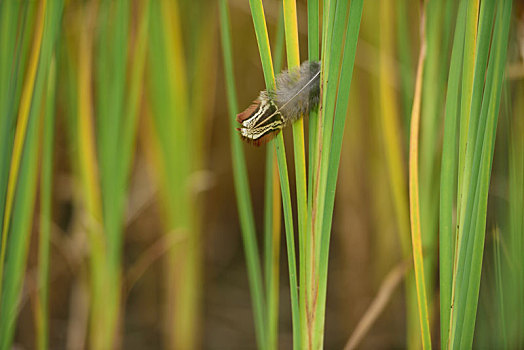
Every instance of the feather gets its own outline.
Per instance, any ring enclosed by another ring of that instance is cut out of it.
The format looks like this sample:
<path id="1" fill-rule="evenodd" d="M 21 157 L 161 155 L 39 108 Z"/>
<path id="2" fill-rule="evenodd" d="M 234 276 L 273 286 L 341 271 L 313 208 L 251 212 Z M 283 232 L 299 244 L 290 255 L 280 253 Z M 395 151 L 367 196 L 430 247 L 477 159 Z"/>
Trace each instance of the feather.
<path id="1" fill-rule="evenodd" d="M 267 142 L 278 134 L 281 129 L 299 119 L 304 115 L 308 115 L 310 111 L 318 106 L 320 91 L 320 62 L 305 62 L 299 68 L 283 72 L 276 77 L 276 90 L 271 92 L 267 91 L 262 91 L 257 99 L 245 110 L 237 115 L 237 121 L 242 125 L 238 129 L 242 138 L 247 141 L 257 146 Z"/>
<path id="2" fill-rule="evenodd" d="M 318 106 L 320 93 L 320 63 L 306 61 L 297 69 L 283 72 L 277 76 L 276 85 L 276 90 L 274 94 L 274 100 L 280 111 L 285 117 L 286 125 L 299 119 L 303 115 L 308 115 L 310 111 Z"/>

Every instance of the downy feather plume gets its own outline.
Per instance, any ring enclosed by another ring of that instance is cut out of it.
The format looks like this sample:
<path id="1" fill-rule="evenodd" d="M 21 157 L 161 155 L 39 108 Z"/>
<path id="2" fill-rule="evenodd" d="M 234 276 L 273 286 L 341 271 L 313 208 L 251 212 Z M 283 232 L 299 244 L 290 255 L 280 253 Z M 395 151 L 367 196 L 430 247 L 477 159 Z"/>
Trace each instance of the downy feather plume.
<path id="1" fill-rule="evenodd" d="M 276 78 L 276 91 L 262 91 L 258 99 L 254 101 L 252 105 L 242 112 L 237 115 L 237 121 L 242 125 L 238 129 L 243 139 L 258 146 L 267 142 L 278 134 L 281 129 L 291 124 L 318 106 L 320 93 L 320 63 L 305 61 L 299 68 L 282 72 Z"/>

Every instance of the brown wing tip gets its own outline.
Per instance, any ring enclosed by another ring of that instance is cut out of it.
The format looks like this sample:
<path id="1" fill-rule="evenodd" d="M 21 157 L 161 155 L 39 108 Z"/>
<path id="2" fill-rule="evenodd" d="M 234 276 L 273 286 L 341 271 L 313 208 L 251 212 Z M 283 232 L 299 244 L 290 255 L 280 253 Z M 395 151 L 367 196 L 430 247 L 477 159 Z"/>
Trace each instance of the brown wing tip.
<path id="1" fill-rule="evenodd" d="M 260 105 L 260 101 L 259 100 L 255 100 L 251 105 L 242 112 L 236 115 L 236 121 L 240 123 L 248 118 L 257 110 Z"/>
<path id="2" fill-rule="evenodd" d="M 273 132 L 266 135 L 258 139 L 253 139 L 240 135 L 241 138 L 246 142 L 257 147 L 259 147 L 267 143 L 275 137 L 277 136 L 280 131 L 280 130 Z M 237 128 L 238 131 L 242 130 L 240 129 L 242 128 Z"/>

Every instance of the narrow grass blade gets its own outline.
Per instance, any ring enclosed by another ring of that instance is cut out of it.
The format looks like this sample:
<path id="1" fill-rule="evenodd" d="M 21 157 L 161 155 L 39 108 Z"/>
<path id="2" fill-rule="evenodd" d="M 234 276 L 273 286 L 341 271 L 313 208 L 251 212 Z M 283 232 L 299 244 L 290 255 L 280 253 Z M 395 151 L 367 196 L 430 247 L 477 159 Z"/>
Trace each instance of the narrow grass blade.
<path id="1" fill-rule="evenodd" d="M 506 304 L 506 309 L 508 342 L 511 348 L 517 348 L 524 343 L 524 321 L 519 317 L 524 311 L 524 159 L 522 155 L 524 151 L 524 121 L 520 116 L 524 115 L 524 99 L 516 99 L 513 109 L 513 118 L 510 122 L 510 128 L 508 186 L 509 198 L 508 222 L 509 234 L 505 240 L 510 247 L 508 261 L 506 265 L 504 289 Z M 516 89 L 516 96 L 524 96 L 524 81 L 520 81 Z"/>
<path id="2" fill-rule="evenodd" d="M 306 302 L 306 262 L 307 222 L 308 208 L 306 178 L 305 143 L 304 142 L 304 119 L 302 118 L 293 124 L 294 153 L 298 218 L 299 270 L 300 275 L 299 277 L 300 293 L 299 298 L 300 320 L 300 325 L 302 337 L 301 341 L 305 344 L 307 331 Z M 300 65 L 296 4 L 296 0 L 284 0 L 283 4 L 286 39 L 286 45 L 288 69 L 297 69 Z"/>
<path id="3" fill-rule="evenodd" d="M 434 279 L 437 270 L 438 260 L 438 210 L 440 161 L 438 149 L 442 118 L 441 117 L 444 98 L 445 80 L 447 76 L 448 50 L 448 37 L 446 33 L 450 30 L 445 26 L 446 19 L 449 15 L 449 8 L 442 0 L 429 0 L 424 5 L 424 10 L 426 14 L 425 21 L 426 58 L 424 64 L 421 113 L 420 146 L 419 172 L 420 192 L 420 219 L 423 249 L 427 252 L 425 256 L 425 278 L 428 296 L 428 303 L 433 304 L 435 286 Z"/>
<path id="4" fill-rule="evenodd" d="M 402 115 L 403 126 L 404 126 L 405 145 L 409 144 L 410 116 L 410 107 L 412 106 L 414 74 L 411 53 L 412 46 L 411 41 L 409 24 L 410 14 L 410 6 L 408 7 L 409 0 L 398 0 L 396 3 L 396 17 L 397 39 L 398 53 L 400 64 L 401 64 L 399 77 L 401 85 Z"/>
<path id="5" fill-rule="evenodd" d="M 266 295 L 267 304 L 267 345 L 268 349 L 278 349 L 279 294 L 280 254 L 281 228 L 281 197 L 276 155 L 274 148 L 270 147 L 266 151 L 265 195 L 265 211 L 264 215 L 265 247 L 264 247 Z M 238 139 L 238 134 L 232 136 Z"/>
<path id="6" fill-rule="evenodd" d="M 294 349 L 300 349 L 300 342 L 301 338 L 300 333 L 300 319 L 298 293 L 298 285 L 296 267 L 296 256 L 294 238 L 293 218 L 292 214 L 288 172 L 282 133 L 278 134 L 275 147 L 277 153 L 278 167 L 281 186 L 282 202 L 283 203 L 287 250 L 290 286 L 292 315 L 293 337 L 293 345 Z"/>
<path id="7" fill-rule="evenodd" d="M 54 58 L 50 65 L 47 81 L 47 88 L 45 104 L 44 124 L 43 129 L 41 175 L 40 214 L 38 250 L 38 292 L 36 302 L 36 342 L 38 350 L 44 350 L 49 348 L 49 310 L 48 306 L 49 298 L 49 277 L 50 255 L 51 213 L 51 200 L 53 168 L 53 153 L 55 116 L 56 70 L 56 62 Z"/>
<path id="8" fill-rule="evenodd" d="M 272 143 L 276 149 L 280 179 L 286 237 L 290 286 L 294 348 L 300 348 L 300 324 L 296 262 L 293 221 L 289 180 L 284 142 L 282 132 L 280 132 Z M 256 35 L 267 89 L 274 90 L 275 85 L 272 59 L 263 7 L 261 0 L 250 0 L 250 7 Z"/>
<path id="9" fill-rule="evenodd" d="M 6 199 L 7 187 L 13 146 L 14 132 L 12 127 L 16 122 L 16 107 L 19 101 L 18 91 L 22 85 L 23 75 L 21 71 L 26 68 L 21 66 L 25 59 L 22 48 L 25 42 L 30 40 L 30 33 L 26 33 L 27 11 L 29 3 L 25 3 L 22 10 L 21 3 L 4 1 L 0 3 L 0 40 L 2 53 L 0 56 L 0 80 L 5 83 L 0 84 L 0 112 L 2 116 L 0 119 L 0 198 Z M 5 200 L 0 200 L 0 223 L 4 223 Z M 21 31 L 17 29 L 19 21 L 22 22 Z M 3 234 L 0 228 L 0 234 Z"/>
<path id="10" fill-rule="evenodd" d="M 320 127 L 319 110 L 314 110 L 310 112 L 309 119 L 308 166 L 308 183 L 307 206 L 308 210 L 307 217 L 307 231 L 304 240 L 304 255 L 299 257 L 305 261 L 305 266 L 300 267 L 305 269 L 305 281 L 301 283 L 301 290 L 304 294 L 305 310 L 302 318 L 306 318 L 307 328 L 307 332 L 301 336 L 303 344 L 309 344 L 312 337 L 312 324 L 309 322 L 313 307 L 312 303 L 313 295 L 313 272 L 315 264 L 314 255 L 314 238 L 312 234 L 313 202 L 313 197 L 314 189 L 317 185 L 317 179 L 315 169 L 317 169 L 319 152 L 318 141 L 318 132 Z M 319 0 L 308 0 L 307 4 L 308 22 L 308 57 L 310 61 L 316 61 L 320 59 L 319 48 Z"/>
<path id="11" fill-rule="evenodd" d="M 412 244 L 417 296 L 419 311 L 419 316 L 421 327 L 421 336 L 423 349 L 431 349 L 431 339 L 429 323 L 425 277 L 424 263 L 422 247 L 420 206 L 419 201 L 419 171 L 418 160 L 420 115 L 422 80 L 422 73 L 424 69 L 424 63 L 426 51 L 425 35 L 422 35 L 422 40 L 417 69 L 415 91 L 411 120 L 410 146 L 409 159 L 409 188 L 410 206 L 411 226 Z"/>
<path id="12" fill-rule="evenodd" d="M 353 0 L 350 5 L 348 21 L 345 34 L 345 40 L 341 66 L 340 81 L 336 98 L 336 106 L 333 111 L 333 130 L 329 156 L 326 170 L 325 204 L 318 207 L 323 208 L 321 236 L 318 259 L 319 268 L 318 273 L 318 295 L 316 312 L 314 320 L 314 337 L 313 348 L 322 348 L 325 318 L 329 253 L 329 248 L 337 180 L 341 154 L 343 137 L 346 120 L 352 78 L 363 7 L 363 0 Z M 332 65 L 338 65 L 337 61 L 332 61 Z M 322 118 L 326 118 L 328 114 L 323 114 Z M 328 123 L 323 127 L 330 127 Z"/>
<path id="13" fill-rule="evenodd" d="M 508 349 L 508 341 L 506 329 L 506 319 L 504 307 L 505 307 L 504 296 L 504 288 L 502 270 L 501 243 L 500 231 L 497 229 L 495 229 L 493 235 L 493 251 L 495 270 L 495 291 L 497 298 L 497 314 L 499 322 L 499 326 L 497 330 L 499 343 L 504 349 Z"/>
<path id="14" fill-rule="evenodd" d="M 313 190 L 313 212 L 317 213 L 314 219 L 315 225 L 312 232 L 313 239 L 318 240 L 314 243 L 316 248 L 315 256 L 316 262 L 320 261 L 321 240 L 324 239 L 322 230 L 325 208 L 328 176 L 327 174 L 332 140 L 334 117 L 338 85 L 341 67 L 340 63 L 344 49 L 344 35 L 346 28 L 346 20 L 347 10 L 349 5 L 347 1 L 338 1 L 332 0 L 328 3 L 330 14 L 334 10 L 334 16 L 328 18 L 327 29 L 326 39 L 327 43 L 322 52 L 322 80 L 321 113 L 319 117 L 321 120 L 321 125 L 319 133 L 318 162 L 318 183 Z"/>
<path id="15" fill-rule="evenodd" d="M 506 269 L 505 298 L 507 306 L 506 310 L 511 311 L 506 313 L 508 329 L 508 335 L 510 347 L 515 348 L 524 343 L 524 321 L 519 317 L 524 311 L 524 159 L 522 155 L 524 151 L 524 121 L 520 116 L 524 115 L 524 99 L 516 99 L 513 109 L 513 119 L 510 123 L 510 128 L 508 186 L 509 200 L 508 220 L 509 233 L 507 241 L 510 247 L 508 263 Z M 524 81 L 520 81 L 516 89 L 516 96 L 524 96 Z"/>
<path id="16" fill-rule="evenodd" d="M 237 204 L 245 249 L 250 287 L 253 305 L 255 327 L 257 338 L 258 349 L 266 349 L 268 345 L 266 335 L 265 324 L 263 287 L 262 278 L 255 232 L 255 227 L 248 180 L 248 176 L 241 141 L 235 130 L 235 117 L 238 111 L 238 104 L 234 78 L 230 23 L 229 14 L 226 0 L 221 0 L 219 6 L 222 49 L 226 82 L 227 95 L 231 129 L 231 149 L 234 180 Z"/>
<path id="17" fill-rule="evenodd" d="M 128 119 L 123 122 L 121 138 L 122 149 L 126 152 L 122 152 L 121 163 L 119 173 L 121 178 L 118 180 L 120 184 L 127 184 L 128 178 L 130 173 L 136 140 L 140 102 L 140 97 L 144 84 L 144 78 L 145 64 L 148 42 L 148 35 L 150 16 L 150 0 L 141 1 L 142 5 L 140 9 L 141 16 L 140 17 L 137 35 L 133 53 L 133 61 L 129 85 L 128 97 L 125 108 Z"/>
<path id="18" fill-rule="evenodd" d="M 467 8 L 463 63 L 461 90 L 460 133 L 459 150 L 459 175 L 457 195 L 459 199 L 457 202 L 457 220 L 460 220 L 461 209 L 462 205 L 462 184 L 465 172 L 464 165 L 466 150 L 466 143 L 468 139 L 468 132 L 472 97 L 473 85 L 473 81 L 476 57 L 476 51 L 479 8 L 479 0 L 468 0 Z"/>
<path id="19" fill-rule="evenodd" d="M 380 39 L 381 51 L 379 72 L 380 88 L 380 121 L 386 157 L 391 189 L 397 220 L 399 240 L 402 251 L 403 259 L 410 258 L 409 218 L 407 192 L 405 181 L 405 172 L 403 168 L 404 164 L 402 146 L 403 143 L 401 138 L 402 134 L 399 119 L 395 93 L 392 83 L 394 80 L 394 74 L 389 64 L 390 57 L 394 57 L 393 46 L 393 21 L 391 14 L 393 11 L 393 2 L 388 2 L 380 7 Z"/>
<path id="20" fill-rule="evenodd" d="M 398 106 L 396 94 L 393 84 L 395 75 L 390 63 L 391 57 L 395 57 L 394 46 L 394 28 L 392 15 L 394 3 L 389 1 L 380 6 L 379 17 L 379 40 L 380 44 L 379 73 L 380 129 L 389 180 L 389 189 L 392 197 L 396 220 L 397 232 L 403 260 L 408 262 L 411 258 L 411 250 L 408 193 L 406 178 L 404 152 L 403 147 L 410 139 L 403 140 L 403 124 L 407 127 L 405 132 L 409 134 L 409 113 L 405 113 L 407 120 L 403 123 L 398 113 Z M 420 334 L 414 274 L 412 270 L 406 274 L 406 316 L 407 348 L 414 349 L 420 347 L 419 332 Z M 413 90 L 411 79 L 407 81 L 411 74 L 403 74 L 411 68 L 405 67 L 401 72 L 402 94 L 405 95 Z M 399 30 L 407 25 L 406 20 L 406 8 L 396 10 L 402 12 L 398 22 Z M 407 48 L 404 41 L 410 39 L 406 36 L 398 40 L 400 53 Z M 404 96 L 404 104 L 411 106 L 412 94 L 408 97 Z M 405 1 L 401 0 L 396 2 L 398 7 L 406 7 L 399 4 Z M 404 52 L 405 60 L 410 61 L 408 53 Z"/>
<path id="21" fill-rule="evenodd" d="M 279 299 L 279 290 L 281 226 L 281 199 L 278 169 L 277 156 L 273 147 L 266 147 L 265 195 L 264 201 L 265 207 L 264 211 L 265 251 L 264 257 L 265 263 L 265 275 L 267 307 L 267 345 L 268 349 L 278 349 Z M 273 52 L 273 59 L 275 63 L 275 70 L 280 71 L 283 61 L 285 33 L 284 26 L 283 9 L 280 13 Z"/>
<path id="22" fill-rule="evenodd" d="M 461 143 L 467 142 L 459 150 L 459 167 L 461 174 L 459 178 L 458 208 L 457 215 L 459 219 L 458 224 L 459 229 L 457 237 L 461 237 L 464 225 L 468 186 L 473 175 L 471 174 L 473 151 L 473 147 L 467 147 L 467 145 L 474 145 L 477 138 L 477 134 L 478 122 L 481 109 L 482 98 L 484 79 L 488 60 L 489 48 L 494 17 L 495 1 L 483 1 L 481 8 L 477 42 L 475 57 L 474 74 L 471 89 L 471 96 L 467 95 L 469 86 L 463 87 L 466 90 L 462 97 L 461 102 L 467 106 L 461 106 L 461 118 L 460 124 L 461 130 L 465 129 L 461 134 Z M 466 69 L 471 69 L 469 66 L 471 58 L 468 47 L 465 47 L 468 61 L 464 61 L 464 74 L 468 74 L 463 78 L 470 79 L 469 73 Z M 466 32 L 466 42 L 473 40 L 472 38 L 476 33 L 470 33 Z M 470 109 L 465 111 L 462 110 L 468 107 L 468 103 L 462 99 L 470 100 L 469 105 Z M 468 17 L 467 32 L 470 25 L 469 21 L 475 20 Z M 462 141 L 463 137 L 467 141 Z M 458 240 L 460 245 L 461 239 Z M 460 161 L 462 157 L 463 162 Z"/>

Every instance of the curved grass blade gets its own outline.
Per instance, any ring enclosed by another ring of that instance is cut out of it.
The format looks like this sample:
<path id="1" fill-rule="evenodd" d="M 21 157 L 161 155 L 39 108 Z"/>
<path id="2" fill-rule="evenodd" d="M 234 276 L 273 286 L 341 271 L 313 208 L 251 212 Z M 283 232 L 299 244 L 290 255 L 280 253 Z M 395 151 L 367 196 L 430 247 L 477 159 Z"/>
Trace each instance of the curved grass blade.
<path id="1" fill-rule="evenodd" d="M 419 313 L 419 318 L 421 326 L 421 336 L 423 349 L 431 349 L 431 341 L 427 301 L 424 264 L 422 246 L 420 214 L 418 173 L 419 169 L 418 162 L 419 153 L 418 153 L 420 118 L 421 95 L 422 83 L 422 75 L 426 51 L 425 35 L 421 35 L 422 40 L 417 70 L 416 78 L 415 93 L 411 118 L 410 146 L 409 159 L 409 189 L 410 205 L 411 227 L 413 256 Z"/>

